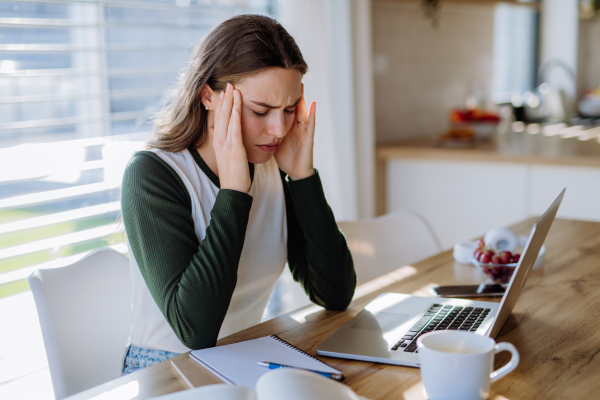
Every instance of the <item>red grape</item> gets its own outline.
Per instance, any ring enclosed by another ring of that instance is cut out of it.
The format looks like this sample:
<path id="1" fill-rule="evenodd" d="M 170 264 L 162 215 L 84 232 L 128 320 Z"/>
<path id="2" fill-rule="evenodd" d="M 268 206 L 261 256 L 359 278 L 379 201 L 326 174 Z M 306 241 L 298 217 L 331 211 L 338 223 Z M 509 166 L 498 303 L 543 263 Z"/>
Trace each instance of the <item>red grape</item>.
<path id="1" fill-rule="evenodd" d="M 501 283 L 508 283 L 510 280 L 514 269 L 510 267 L 503 267 L 502 273 L 500 279 Z"/>
<path id="2" fill-rule="evenodd" d="M 480 256 L 483 252 L 482 253 L 481 249 L 477 249 L 474 253 L 474 258 L 478 260 Z"/>
<path id="3" fill-rule="evenodd" d="M 501 253 L 502 264 L 509 264 L 511 261 L 512 257 L 512 253 L 509 251 L 503 251 L 505 252 Z"/>
<path id="4" fill-rule="evenodd" d="M 503 264 L 501 256 L 495 255 L 491 258 L 491 262 L 494 264 Z"/>
<path id="5" fill-rule="evenodd" d="M 489 253 L 489 252 L 486 253 L 481 255 L 480 262 L 487 263 L 489 263 L 491 261 L 492 257 Z"/>
<path id="6" fill-rule="evenodd" d="M 478 249 L 482 249 L 485 245 L 485 243 L 483 239 L 479 239 L 477 242 L 477 247 Z"/>
<path id="7" fill-rule="evenodd" d="M 514 263 L 518 263 L 520 258 L 520 254 L 514 254 L 512 257 L 512 262 Z"/>
<path id="8" fill-rule="evenodd" d="M 493 280 L 496 281 L 500 278 L 501 274 L 501 272 L 499 268 L 493 268 L 490 275 Z"/>

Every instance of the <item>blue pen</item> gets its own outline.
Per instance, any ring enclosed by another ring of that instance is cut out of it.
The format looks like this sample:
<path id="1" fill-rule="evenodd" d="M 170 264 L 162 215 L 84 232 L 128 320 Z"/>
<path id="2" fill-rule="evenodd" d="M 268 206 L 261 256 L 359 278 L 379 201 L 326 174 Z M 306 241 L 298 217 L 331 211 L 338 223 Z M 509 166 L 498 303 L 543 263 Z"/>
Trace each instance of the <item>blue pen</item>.
<path id="1" fill-rule="evenodd" d="M 342 381 L 344 378 L 342 373 L 329 373 L 301 368 L 269 362 L 258 362 L 257 364 L 261 366 L 265 367 L 269 369 L 275 369 L 286 368 L 299 369 L 307 371 L 316 373 L 331 379 Z"/>

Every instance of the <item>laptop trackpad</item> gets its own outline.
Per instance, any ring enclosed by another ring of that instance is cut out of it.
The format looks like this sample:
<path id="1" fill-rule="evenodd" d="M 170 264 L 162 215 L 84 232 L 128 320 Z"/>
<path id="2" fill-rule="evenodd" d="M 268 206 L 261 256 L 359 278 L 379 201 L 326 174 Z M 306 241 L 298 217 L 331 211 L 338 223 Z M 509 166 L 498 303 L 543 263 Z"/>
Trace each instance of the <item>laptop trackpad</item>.
<path id="1" fill-rule="evenodd" d="M 362 318 L 351 327 L 353 329 L 360 329 L 373 330 L 383 332 L 393 330 L 411 318 L 411 315 L 398 314 L 392 313 L 380 312 L 374 315 L 369 312 L 367 312 L 363 318 Z"/>

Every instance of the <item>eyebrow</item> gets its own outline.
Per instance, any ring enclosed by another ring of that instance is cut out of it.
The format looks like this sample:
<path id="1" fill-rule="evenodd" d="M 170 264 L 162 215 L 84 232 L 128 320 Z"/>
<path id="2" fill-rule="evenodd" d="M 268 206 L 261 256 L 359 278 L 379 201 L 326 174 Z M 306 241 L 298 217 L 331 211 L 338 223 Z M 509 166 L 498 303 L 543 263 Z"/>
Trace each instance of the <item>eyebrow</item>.
<path id="1" fill-rule="evenodd" d="M 280 106 L 276 106 L 261 102 L 253 101 L 251 102 L 259 106 L 271 109 L 275 109 L 280 108 Z M 287 106 L 284 108 L 296 107 L 299 103 L 301 101 L 302 97 L 300 97 L 293 105 Z"/>

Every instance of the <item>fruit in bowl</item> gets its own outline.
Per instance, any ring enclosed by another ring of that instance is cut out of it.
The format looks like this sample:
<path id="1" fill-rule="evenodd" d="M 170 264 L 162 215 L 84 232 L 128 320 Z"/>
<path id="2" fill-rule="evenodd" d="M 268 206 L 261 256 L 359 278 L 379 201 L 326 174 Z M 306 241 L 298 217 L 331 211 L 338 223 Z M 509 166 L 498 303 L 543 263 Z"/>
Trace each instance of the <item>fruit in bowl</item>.
<path id="1" fill-rule="evenodd" d="M 456 109 L 451 111 L 449 118 L 451 122 L 463 123 L 465 122 L 474 123 L 472 122 L 489 123 L 499 123 L 500 119 L 497 114 L 491 112 L 487 112 L 483 110 L 475 108 L 476 109 Z"/>
<path id="2" fill-rule="evenodd" d="M 486 140 L 491 139 L 496 131 L 497 124 L 501 121 L 498 115 L 494 113 L 475 108 L 476 109 L 456 109 L 451 111 L 449 118 L 452 126 L 450 132 L 455 132 L 470 131 L 474 139 Z"/>
<path id="3" fill-rule="evenodd" d="M 493 249 L 486 247 L 485 243 L 481 238 L 478 242 L 478 247 L 474 252 L 472 261 L 479 271 L 482 276 L 487 282 L 505 285 L 509 283 L 513 273 L 520 259 L 521 255 L 517 253 L 512 253 L 509 251 L 503 251 L 495 252 Z"/>

